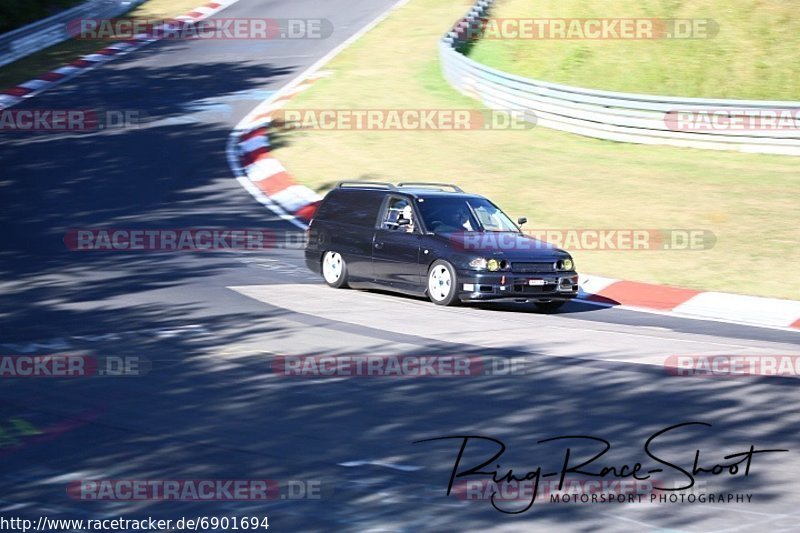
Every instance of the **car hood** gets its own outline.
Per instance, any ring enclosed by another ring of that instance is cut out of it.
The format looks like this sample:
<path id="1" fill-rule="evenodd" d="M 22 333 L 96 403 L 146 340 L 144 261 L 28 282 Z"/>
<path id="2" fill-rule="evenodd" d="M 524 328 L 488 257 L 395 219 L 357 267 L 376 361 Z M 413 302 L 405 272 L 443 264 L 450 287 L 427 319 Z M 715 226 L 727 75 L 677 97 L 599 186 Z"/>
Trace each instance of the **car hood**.
<path id="1" fill-rule="evenodd" d="M 444 234 L 441 235 L 449 240 L 454 249 L 477 255 L 484 255 L 488 257 L 500 257 L 510 260 L 558 259 L 570 256 L 567 252 L 549 243 L 515 232 L 478 232 L 464 231 Z"/>

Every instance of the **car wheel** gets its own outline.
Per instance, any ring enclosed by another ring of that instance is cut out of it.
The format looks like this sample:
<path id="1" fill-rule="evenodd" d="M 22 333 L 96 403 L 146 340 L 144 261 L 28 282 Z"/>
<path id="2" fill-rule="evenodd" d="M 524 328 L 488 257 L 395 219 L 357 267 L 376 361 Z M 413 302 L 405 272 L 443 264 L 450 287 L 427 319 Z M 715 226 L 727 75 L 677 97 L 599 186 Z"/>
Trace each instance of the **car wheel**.
<path id="1" fill-rule="evenodd" d="M 459 302 L 457 295 L 457 278 L 455 270 L 450 263 L 442 260 L 436 260 L 429 269 L 428 278 L 427 293 L 429 298 L 433 303 L 444 306 L 455 305 Z"/>
<path id="2" fill-rule="evenodd" d="M 535 302 L 535 305 L 538 311 L 549 313 L 555 312 L 561 308 L 566 302 L 554 300 L 555 301 L 543 302 Z"/>
<path id="3" fill-rule="evenodd" d="M 322 264 L 322 273 L 325 281 L 330 287 L 337 288 L 347 287 L 347 266 L 345 261 L 341 254 L 333 251 L 328 251 L 323 255 Z"/>

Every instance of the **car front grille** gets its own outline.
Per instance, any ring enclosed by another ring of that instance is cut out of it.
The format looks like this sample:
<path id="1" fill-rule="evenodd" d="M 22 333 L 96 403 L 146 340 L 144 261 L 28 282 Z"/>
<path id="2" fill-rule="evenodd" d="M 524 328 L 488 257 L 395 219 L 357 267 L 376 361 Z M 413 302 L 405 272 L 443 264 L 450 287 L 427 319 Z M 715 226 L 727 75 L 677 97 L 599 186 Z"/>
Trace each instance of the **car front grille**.
<path id="1" fill-rule="evenodd" d="M 555 262 L 512 262 L 512 271 L 516 273 L 547 273 L 555 271 Z"/>

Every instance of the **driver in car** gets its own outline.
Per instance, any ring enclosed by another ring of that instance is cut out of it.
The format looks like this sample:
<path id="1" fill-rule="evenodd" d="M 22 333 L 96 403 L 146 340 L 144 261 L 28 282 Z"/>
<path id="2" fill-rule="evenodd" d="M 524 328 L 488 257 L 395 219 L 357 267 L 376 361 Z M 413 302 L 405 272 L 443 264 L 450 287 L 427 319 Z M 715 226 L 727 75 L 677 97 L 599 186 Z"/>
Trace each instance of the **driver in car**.
<path id="1" fill-rule="evenodd" d="M 455 210 L 451 216 L 450 221 L 456 226 L 462 228 L 467 231 L 476 231 L 472 226 L 469 213 L 465 207 L 460 207 Z"/>
<path id="2" fill-rule="evenodd" d="M 432 215 L 432 219 L 431 226 L 434 231 L 442 232 L 465 231 L 476 231 L 472 224 L 470 214 L 466 206 L 458 206 L 451 209 L 441 209 Z"/>
<path id="3" fill-rule="evenodd" d="M 407 232 L 410 233 L 414 232 L 413 210 L 410 205 L 406 205 L 403 209 L 400 215 L 399 220 L 407 220 L 408 224 L 399 227 Z"/>

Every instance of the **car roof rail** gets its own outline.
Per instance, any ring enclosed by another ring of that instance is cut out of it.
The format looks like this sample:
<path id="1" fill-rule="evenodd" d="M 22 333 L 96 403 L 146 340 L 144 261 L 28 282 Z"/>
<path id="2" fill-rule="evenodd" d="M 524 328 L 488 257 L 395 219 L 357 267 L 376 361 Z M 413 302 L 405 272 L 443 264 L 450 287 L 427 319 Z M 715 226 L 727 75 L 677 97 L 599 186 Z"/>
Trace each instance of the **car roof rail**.
<path id="1" fill-rule="evenodd" d="M 336 188 L 378 188 L 392 190 L 397 190 L 396 186 L 392 184 L 387 182 L 365 181 L 341 181 L 337 183 Z"/>
<path id="2" fill-rule="evenodd" d="M 461 193 L 465 192 L 461 188 L 454 184 L 439 183 L 433 182 L 403 182 L 398 184 L 398 187 L 408 187 L 431 188 L 435 188 L 441 190 L 450 189 L 454 192 Z"/>

